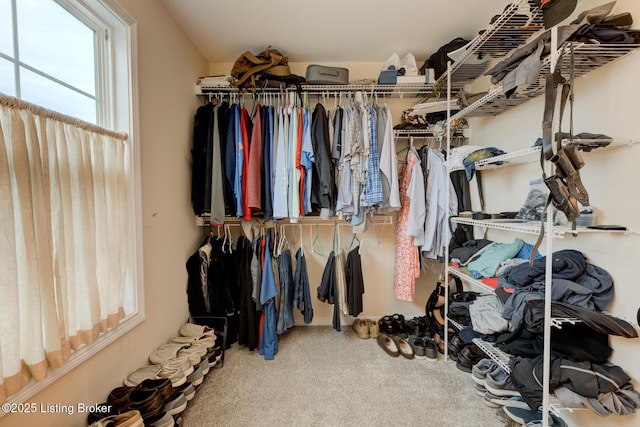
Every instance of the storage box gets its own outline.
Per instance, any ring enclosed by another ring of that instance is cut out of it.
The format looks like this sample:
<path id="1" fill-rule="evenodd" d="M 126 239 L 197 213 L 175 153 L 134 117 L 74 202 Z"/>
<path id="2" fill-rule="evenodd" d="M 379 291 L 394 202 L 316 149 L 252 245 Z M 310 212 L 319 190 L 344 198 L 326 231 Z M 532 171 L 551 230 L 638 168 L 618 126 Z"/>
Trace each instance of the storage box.
<path id="1" fill-rule="evenodd" d="M 576 219 L 576 225 L 585 227 L 592 226 L 596 224 L 596 216 L 595 211 L 594 213 L 586 214 L 582 214 L 577 218 Z"/>
<path id="2" fill-rule="evenodd" d="M 345 68 L 324 66 L 320 65 L 312 64 L 307 67 L 305 79 L 310 84 L 339 85 L 347 85 L 349 82 L 349 71 Z"/>
<path id="3" fill-rule="evenodd" d="M 381 71 L 378 80 L 378 84 L 396 84 L 397 82 L 397 71 L 395 70 L 387 70 L 385 71 Z"/>
<path id="4" fill-rule="evenodd" d="M 426 83 L 426 79 L 424 75 L 417 75 L 415 76 L 397 76 L 397 84 L 424 84 Z"/>

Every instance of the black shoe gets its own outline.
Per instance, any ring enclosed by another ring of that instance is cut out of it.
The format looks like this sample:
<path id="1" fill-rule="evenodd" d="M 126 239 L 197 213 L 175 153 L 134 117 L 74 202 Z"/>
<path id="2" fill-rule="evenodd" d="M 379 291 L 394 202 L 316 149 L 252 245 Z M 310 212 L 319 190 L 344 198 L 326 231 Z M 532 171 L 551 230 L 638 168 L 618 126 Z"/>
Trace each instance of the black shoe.
<path id="1" fill-rule="evenodd" d="M 478 347 L 475 344 L 471 343 L 464 347 L 457 357 L 456 366 L 459 369 L 465 372 L 472 373 L 472 367 L 485 356 L 484 352 Z"/>
<path id="2" fill-rule="evenodd" d="M 388 315 L 386 315 L 379 319 L 378 323 L 379 327 L 379 331 L 387 335 L 393 335 L 394 333 L 394 329 L 392 316 Z"/>
<path id="3" fill-rule="evenodd" d="M 448 349 L 449 355 L 453 361 L 457 360 L 458 355 L 465 346 L 465 344 L 462 340 L 458 335 L 454 335 L 448 342 Z"/>
<path id="4" fill-rule="evenodd" d="M 438 347 L 432 339 L 424 338 L 423 342 L 424 341 L 426 349 L 426 356 L 428 361 L 435 361 L 438 359 L 438 355 L 439 351 Z"/>
<path id="5" fill-rule="evenodd" d="M 408 336 L 405 326 L 405 319 L 403 315 L 401 314 L 394 314 L 392 317 L 392 322 L 394 334 L 402 336 L 405 335 L 407 338 Z"/>

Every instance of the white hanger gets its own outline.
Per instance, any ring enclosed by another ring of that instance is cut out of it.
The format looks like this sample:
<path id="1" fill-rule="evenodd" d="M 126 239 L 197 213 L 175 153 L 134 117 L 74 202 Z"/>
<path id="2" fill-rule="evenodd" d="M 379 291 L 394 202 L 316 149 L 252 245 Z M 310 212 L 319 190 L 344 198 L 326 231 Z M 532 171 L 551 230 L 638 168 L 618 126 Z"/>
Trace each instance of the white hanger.
<path id="1" fill-rule="evenodd" d="M 304 251 L 302 241 L 302 226 L 303 225 L 299 224 L 299 246 L 302 254 L 304 255 Z"/>

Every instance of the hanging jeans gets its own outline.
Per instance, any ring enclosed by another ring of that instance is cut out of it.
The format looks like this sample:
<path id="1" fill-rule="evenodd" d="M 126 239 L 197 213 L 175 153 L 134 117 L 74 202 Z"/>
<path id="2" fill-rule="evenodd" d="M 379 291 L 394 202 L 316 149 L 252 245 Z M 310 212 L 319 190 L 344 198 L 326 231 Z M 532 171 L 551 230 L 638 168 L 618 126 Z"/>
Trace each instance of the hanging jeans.
<path id="1" fill-rule="evenodd" d="M 294 326 L 293 310 L 294 298 L 294 289 L 291 254 L 287 248 L 280 255 L 277 259 L 278 270 L 279 274 L 280 292 L 280 310 L 278 314 L 277 329 L 277 333 L 281 334 L 285 332 L 289 329 Z"/>

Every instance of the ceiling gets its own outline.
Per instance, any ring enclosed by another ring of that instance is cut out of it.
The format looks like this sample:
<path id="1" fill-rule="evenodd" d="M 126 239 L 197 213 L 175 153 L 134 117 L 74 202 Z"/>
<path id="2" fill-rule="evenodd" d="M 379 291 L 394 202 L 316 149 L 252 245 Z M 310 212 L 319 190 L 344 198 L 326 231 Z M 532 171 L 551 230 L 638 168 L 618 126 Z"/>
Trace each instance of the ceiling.
<path id="1" fill-rule="evenodd" d="M 160 0 L 209 62 L 233 62 L 244 51 L 259 52 L 270 45 L 289 57 L 291 62 L 383 62 L 395 51 L 401 57 L 410 52 L 414 54 L 418 66 L 441 46 L 456 37 L 471 39 L 509 4 L 509 0 L 406 0 L 400 1 L 384 0 L 271 0 L 267 1 L 247 0 L 225 1 L 199 0 Z"/>

